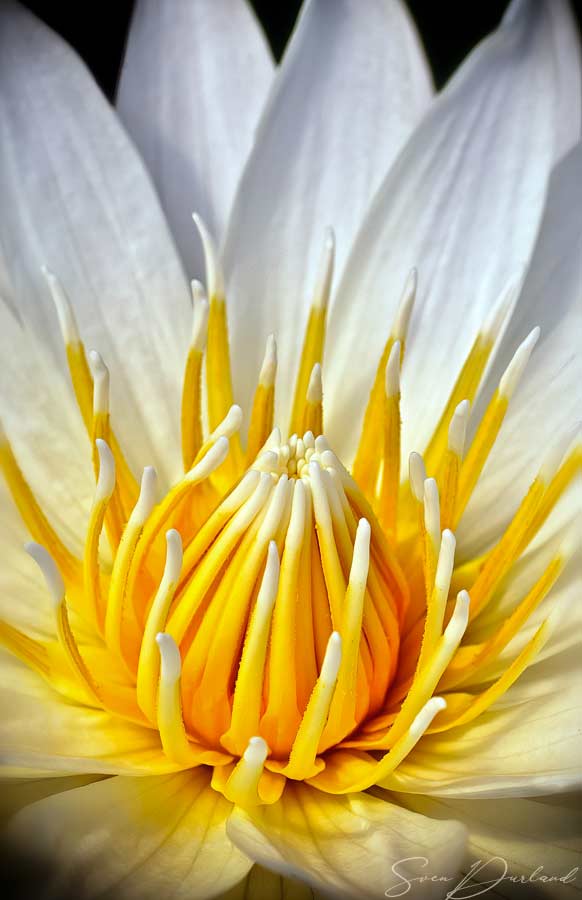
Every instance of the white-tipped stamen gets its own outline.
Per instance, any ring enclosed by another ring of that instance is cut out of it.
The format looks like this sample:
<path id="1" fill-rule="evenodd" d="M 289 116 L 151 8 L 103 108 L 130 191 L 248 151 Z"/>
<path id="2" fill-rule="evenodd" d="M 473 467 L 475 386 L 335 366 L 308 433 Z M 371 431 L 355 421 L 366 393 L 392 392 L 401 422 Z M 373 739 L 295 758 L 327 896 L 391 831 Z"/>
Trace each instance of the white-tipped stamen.
<path id="1" fill-rule="evenodd" d="M 136 525 L 144 524 L 154 507 L 157 497 L 157 489 L 158 481 L 156 469 L 151 466 L 146 466 L 143 471 L 138 500 L 131 514 L 132 523 Z"/>
<path id="2" fill-rule="evenodd" d="M 540 328 L 536 326 L 518 348 L 499 382 L 499 395 L 509 400 L 513 395 L 525 370 L 527 364 L 540 335 Z"/>
<path id="3" fill-rule="evenodd" d="M 559 468 L 569 449 L 580 432 L 580 424 L 577 424 L 574 428 L 570 429 L 550 447 L 543 460 L 539 471 L 538 476 L 545 484 L 549 484 Z"/>
<path id="4" fill-rule="evenodd" d="M 207 443 L 213 442 L 222 437 L 231 438 L 241 427 L 243 415 L 240 405 L 234 404 L 229 410 L 224 418 L 208 438 Z"/>
<path id="5" fill-rule="evenodd" d="M 462 460 L 465 446 L 466 433 L 470 409 L 470 404 L 468 400 L 463 400 L 456 408 L 450 423 L 448 433 L 448 449 Z"/>
<path id="6" fill-rule="evenodd" d="M 316 363 L 313 368 L 311 374 L 307 391 L 307 403 L 314 405 L 321 403 L 323 395 L 322 374 L 321 364 Z"/>
<path id="7" fill-rule="evenodd" d="M 469 621 L 470 597 L 466 590 L 461 590 L 457 596 L 452 616 L 444 632 L 443 639 L 446 646 L 453 647 L 457 647 L 467 627 Z"/>
<path id="8" fill-rule="evenodd" d="M 35 542 L 27 542 L 24 548 L 29 555 L 34 559 L 41 571 L 46 583 L 51 599 L 56 607 L 60 606 L 65 597 L 65 584 L 56 564 L 52 557 L 43 546 Z"/>
<path id="9" fill-rule="evenodd" d="M 426 479 L 426 470 L 424 462 L 421 455 L 414 451 L 409 454 L 409 479 L 412 493 L 417 502 L 424 503 L 424 483 Z"/>
<path id="10" fill-rule="evenodd" d="M 91 371 L 93 378 L 93 410 L 94 414 L 103 414 L 105 415 L 109 413 L 109 399 L 110 379 L 109 370 L 99 353 L 94 350 L 90 350 L 88 355 Z"/>
<path id="11" fill-rule="evenodd" d="M 62 284 L 56 275 L 45 266 L 41 266 L 41 270 L 46 280 L 55 306 L 63 339 L 66 345 L 77 345 L 81 343 L 79 331 L 71 303 Z"/>
<path id="12" fill-rule="evenodd" d="M 502 290 L 497 300 L 494 304 L 482 327 L 481 332 L 484 339 L 494 341 L 498 338 L 506 322 L 513 307 L 522 285 L 523 279 L 523 272 L 520 275 L 512 277 Z"/>
<path id="13" fill-rule="evenodd" d="M 416 268 L 413 268 L 407 276 L 397 312 L 392 332 L 393 338 L 403 343 L 406 338 L 409 324 L 415 300 L 417 288 L 418 274 Z"/>
<path id="14" fill-rule="evenodd" d="M 192 332 L 190 345 L 192 349 L 199 352 L 203 352 L 206 346 L 209 309 L 209 304 L 202 286 L 199 281 L 192 281 L 192 294 L 194 299 L 192 325 Z"/>
<path id="15" fill-rule="evenodd" d="M 214 298 L 224 299 L 224 278 L 215 242 L 202 218 L 197 213 L 193 213 L 192 218 L 198 230 L 202 244 L 205 260 L 206 273 L 207 293 L 211 301 Z"/>
<path id="16" fill-rule="evenodd" d="M 385 376 L 385 391 L 387 397 L 397 397 L 400 393 L 400 363 L 401 345 L 399 340 L 396 340 L 391 349 L 386 367 Z"/>
<path id="17" fill-rule="evenodd" d="M 99 470 L 95 494 L 95 502 L 101 502 L 110 498 L 115 488 L 115 463 L 113 455 L 109 446 L 104 440 L 99 438 L 95 440 L 99 461 Z"/>
<path id="18" fill-rule="evenodd" d="M 332 228 L 328 227 L 325 233 L 325 240 L 319 267 L 314 296 L 314 306 L 320 309 L 324 308 L 328 305 L 333 275 L 335 255 L 335 236 Z"/>
<path id="19" fill-rule="evenodd" d="M 445 699 L 441 697 L 431 697 L 424 705 L 411 724 L 409 730 L 411 737 L 417 740 L 425 733 L 438 713 L 444 710 L 447 705 Z"/>
<path id="20" fill-rule="evenodd" d="M 277 346 L 274 334 L 270 334 L 267 338 L 265 353 L 259 376 L 259 383 L 266 388 L 271 388 L 275 382 L 277 367 Z"/>
<path id="21" fill-rule="evenodd" d="M 216 441 L 200 460 L 185 476 L 185 481 L 201 481 L 205 479 L 223 463 L 227 456 L 229 451 L 229 438 L 223 435 L 216 440 Z"/>
<path id="22" fill-rule="evenodd" d="M 446 529 L 442 532 L 440 549 L 435 578 L 435 587 L 439 594 L 446 599 L 448 595 L 453 571 L 456 546 L 456 540 L 453 533 L 450 529 Z"/>
<path id="23" fill-rule="evenodd" d="M 440 529 L 440 508 L 439 495 L 437 483 L 434 478 L 426 478 L 424 482 L 423 493 L 425 528 L 437 555 L 440 547 L 441 530 Z"/>
<path id="24" fill-rule="evenodd" d="M 157 634 L 155 639 L 159 649 L 160 655 L 160 669 L 161 679 L 168 684 L 173 684 L 181 677 L 181 658 L 179 649 L 173 638 L 167 633 L 161 632 Z"/>

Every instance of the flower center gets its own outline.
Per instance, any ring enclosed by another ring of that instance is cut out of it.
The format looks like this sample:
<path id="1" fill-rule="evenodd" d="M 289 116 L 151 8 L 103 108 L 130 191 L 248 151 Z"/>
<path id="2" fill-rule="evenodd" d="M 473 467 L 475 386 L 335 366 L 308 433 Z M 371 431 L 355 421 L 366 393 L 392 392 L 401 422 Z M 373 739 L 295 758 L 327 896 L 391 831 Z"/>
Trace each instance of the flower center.
<path id="1" fill-rule="evenodd" d="M 400 469 L 400 372 L 417 280 L 411 276 L 374 380 L 351 474 L 323 437 L 322 359 L 334 242 L 328 235 L 299 365 L 287 443 L 273 423 L 277 358 L 274 337 L 269 338 L 253 404 L 246 451 L 239 437 L 242 411 L 233 405 L 223 284 L 210 236 L 199 222 L 206 253 L 211 303 L 195 282 L 193 335 L 185 369 L 181 413 L 184 477 L 156 504 L 156 471 L 147 466 L 138 485 L 117 442 L 109 415 L 109 372 L 98 353 L 86 354 L 68 301 L 54 276 L 48 275 L 65 339 L 70 373 L 81 412 L 92 441 L 97 485 L 81 560 L 66 547 L 40 509 L 4 434 L 0 432 L 0 462 L 10 490 L 35 542 L 28 547 L 46 577 L 54 605 L 58 645 L 39 642 L 1 621 L 0 640 L 61 691 L 157 730 L 170 767 L 214 766 L 213 785 L 239 805 L 274 802 L 288 779 L 305 779 L 332 794 L 360 790 L 377 783 L 390 787 L 392 774 L 427 730 L 444 731 L 472 721 L 510 687 L 545 641 L 546 625 L 542 625 L 497 681 L 480 691 L 465 690 L 510 641 L 550 589 L 568 558 L 562 547 L 508 618 L 480 644 L 464 637 L 469 622 L 494 602 L 500 584 L 542 525 L 580 467 L 580 447 L 567 437 L 548 456 L 503 536 L 479 558 L 456 565 L 454 530 L 477 482 L 539 333 L 535 329 L 517 350 L 465 452 L 468 413 L 510 305 L 506 296 L 478 335 L 423 456 L 411 454 L 408 479 Z M 206 353 L 208 435 L 204 435 L 201 412 L 201 372 Z M 104 528 L 112 550 L 112 567 L 103 566 L 98 546 Z"/>

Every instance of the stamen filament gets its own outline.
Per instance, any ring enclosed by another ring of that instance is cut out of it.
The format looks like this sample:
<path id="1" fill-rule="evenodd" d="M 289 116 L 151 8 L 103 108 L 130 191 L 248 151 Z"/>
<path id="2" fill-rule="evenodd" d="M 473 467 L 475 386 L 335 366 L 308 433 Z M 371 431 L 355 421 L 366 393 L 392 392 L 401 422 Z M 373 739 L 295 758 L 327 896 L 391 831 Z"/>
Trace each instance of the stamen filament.
<path id="1" fill-rule="evenodd" d="M 378 505 L 380 522 L 391 537 L 396 538 L 398 503 L 398 495 L 400 479 L 400 433 L 401 429 L 400 408 L 400 370 L 401 346 L 399 341 L 395 341 L 390 352 L 386 369 L 384 406 L 383 449 L 383 463 L 381 471 L 378 492 L 379 501 Z"/>
<path id="2" fill-rule="evenodd" d="M 181 409 L 181 424 L 182 454 L 184 473 L 191 468 L 202 444 L 201 397 L 201 376 L 204 351 L 206 343 L 209 309 L 209 305 L 202 286 L 198 281 L 192 281 L 193 309 L 193 321 L 192 334 L 184 372 Z"/>
<path id="3" fill-rule="evenodd" d="M 273 429 L 275 382 L 277 366 L 277 348 L 275 339 L 273 335 L 269 335 L 258 384 L 254 398 L 250 421 L 246 459 L 247 464 L 251 464 L 263 447 Z"/>
<path id="4" fill-rule="evenodd" d="M 103 633 L 105 617 L 105 606 L 101 588 L 101 577 L 99 563 L 99 542 L 107 510 L 115 488 L 115 463 L 112 452 L 106 442 L 98 438 L 96 444 L 99 462 L 97 485 L 86 536 L 83 564 L 83 574 L 84 596 L 87 603 L 90 619 L 95 622 L 99 631 Z"/>
<path id="5" fill-rule="evenodd" d="M 439 478 L 440 495 L 442 499 L 441 512 L 441 528 L 451 528 L 455 519 L 455 511 L 457 499 L 459 476 L 464 451 L 466 431 L 470 407 L 469 400 L 463 400 L 457 407 L 454 413 L 449 427 L 448 444 L 444 457 L 442 472 Z"/>

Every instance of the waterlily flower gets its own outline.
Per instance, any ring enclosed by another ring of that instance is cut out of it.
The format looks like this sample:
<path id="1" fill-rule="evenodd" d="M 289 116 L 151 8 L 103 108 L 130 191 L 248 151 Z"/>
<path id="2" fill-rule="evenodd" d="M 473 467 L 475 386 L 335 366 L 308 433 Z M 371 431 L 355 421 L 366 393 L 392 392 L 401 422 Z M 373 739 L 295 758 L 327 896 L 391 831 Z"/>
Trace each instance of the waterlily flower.
<path id="1" fill-rule="evenodd" d="M 73 51 L 22 7 L 8 1 L 0 7 L 0 301 L 2 466 L 0 747 L 3 779 L 4 844 L 46 864 L 50 895 L 185 898 L 443 896 L 481 859 L 491 882 L 505 873 L 538 880 L 534 889 L 565 897 L 575 881 L 576 787 L 580 776 L 579 571 L 574 562 L 579 436 L 581 236 L 580 54 L 571 10 L 563 0 L 517 0 L 436 98 L 414 25 L 399 0 L 307 0 L 280 67 L 275 69 L 258 26 L 243 0 L 137 0 L 114 113 Z"/>

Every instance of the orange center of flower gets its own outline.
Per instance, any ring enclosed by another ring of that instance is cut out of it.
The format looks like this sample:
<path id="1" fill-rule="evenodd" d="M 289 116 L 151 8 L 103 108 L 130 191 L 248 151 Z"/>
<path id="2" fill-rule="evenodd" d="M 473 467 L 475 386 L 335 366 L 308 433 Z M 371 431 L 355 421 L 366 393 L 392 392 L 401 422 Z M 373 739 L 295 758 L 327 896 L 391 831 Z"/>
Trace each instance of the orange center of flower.
<path id="1" fill-rule="evenodd" d="M 43 570 L 53 597 L 58 644 L 45 644 L 1 622 L 0 640 L 61 691 L 157 730 L 170 767 L 214 766 L 213 786 L 240 805 L 275 802 L 289 779 L 308 780 L 321 790 L 339 793 L 385 784 L 425 732 L 447 730 L 474 720 L 509 688 L 543 644 L 547 626 L 542 625 L 497 681 L 480 691 L 462 686 L 479 683 L 479 672 L 510 642 L 559 576 L 568 553 L 561 551 L 502 625 L 477 644 L 466 636 L 468 624 L 494 601 L 499 584 L 542 525 L 580 465 L 580 448 L 563 442 L 548 457 L 500 541 L 481 557 L 456 566 L 454 530 L 474 489 L 539 333 L 535 329 L 517 350 L 465 452 L 468 413 L 507 312 L 507 297 L 476 339 L 423 458 L 412 453 L 408 479 L 400 471 L 400 370 L 417 279 L 412 274 L 379 365 L 351 475 L 325 440 L 321 367 L 333 258 L 333 239 L 328 235 L 298 371 L 288 441 L 273 424 L 277 346 L 270 337 L 253 405 L 246 452 L 238 435 L 242 411 L 233 405 L 224 294 L 212 241 L 200 222 L 207 260 L 210 305 L 195 283 L 193 334 L 185 370 L 181 411 L 184 477 L 157 503 L 155 470 L 147 467 L 139 487 L 115 438 L 109 416 L 109 374 L 98 353 L 86 354 L 69 304 L 54 276 L 48 275 L 66 341 L 68 363 L 80 410 L 92 440 L 97 486 L 81 560 L 64 545 L 40 509 L 3 434 L 0 443 L 0 460 L 9 488 L 35 542 L 28 548 Z M 206 352 L 208 436 L 202 426 L 201 365 Z M 104 566 L 99 543 L 104 528 L 112 550 L 112 566 Z"/>

